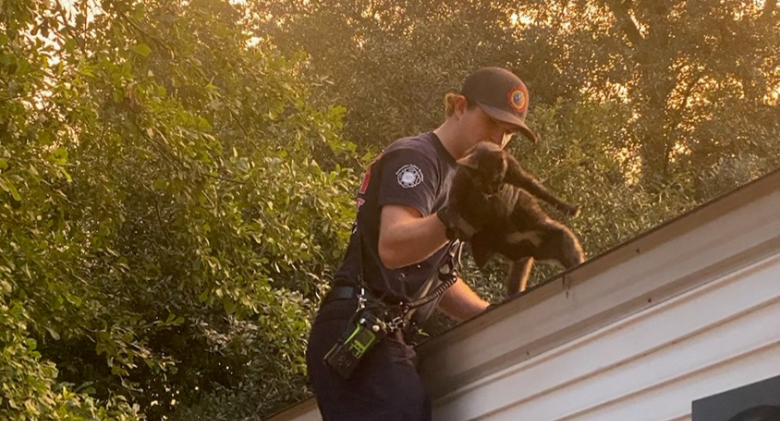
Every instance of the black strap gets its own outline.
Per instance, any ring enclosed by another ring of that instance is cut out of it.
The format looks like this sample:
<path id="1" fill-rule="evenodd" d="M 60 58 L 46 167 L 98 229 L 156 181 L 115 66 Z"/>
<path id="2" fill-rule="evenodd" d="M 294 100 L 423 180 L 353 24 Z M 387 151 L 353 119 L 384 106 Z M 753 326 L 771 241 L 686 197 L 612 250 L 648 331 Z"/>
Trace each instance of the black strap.
<path id="1" fill-rule="evenodd" d="M 450 287 L 457 281 L 458 275 L 457 268 L 460 262 L 463 243 L 457 240 L 450 244 L 445 260 L 437 269 L 436 273 L 430 275 L 421 291 L 422 297 L 406 304 L 406 307 L 410 309 L 416 309 L 429 303 L 441 296 Z M 432 292 L 426 295 L 434 280 L 438 280 L 443 282 Z"/>
<path id="2" fill-rule="evenodd" d="M 341 300 L 357 298 L 360 293 L 360 287 L 348 285 L 338 285 L 332 287 L 325 297 L 325 302 L 329 302 L 335 300 Z M 364 289 L 363 293 L 365 298 L 370 302 L 376 302 L 381 301 L 374 297 L 374 296 Z"/>
<path id="3" fill-rule="evenodd" d="M 359 288 L 351 286 L 334 286 L 328 293 L 326 297 L 326 301 L 339 300 L 356 298 L 359 293 Z"/>
<path id="4" fill-rule="evenodd" d="M 357 237 L 357 243 L 359 255 L 357 287 L 333 287 L 335 291 L 333 297 L 329 296 L 327 300 L 338 299 L 337 297 L 349 298 L 356 297 L 362 288 L 364 296 L 368 300 L 367 307 L 380 308 L 396 315 L 389 324 L 391 331 L 407 326 L 417 309 L 430 303 L 442 296 L 448 289 L 457 282 L 458 275 L 457 268 L 460 263 L 463 245 L 461 241 L 457 240 L 451 243 L 443 261 L 430 275 L 418 294 L 420 297 L 408 303 L 402 303 L 395 305 L 389 305 L 383 302 L 380 297 L 372 297 L 369 290 L 364 282 L 363 271 L 363 253 L 361 237 L 362 233 L 356 225 L 354 233 Z M 441 282 L 432 292 L 428 292 L 436 280 Z M 358 311 L 363 310 L 359 306 Z"/>
<path id="5" fill-rule="evenodd" d="M 457 282 L 458 276 L 457 267 L 459 266 L 462 252 L 463 243 L 457 240 L 450 244 L 445 260 L 437 269 L 435 273 L 430 275 L 424 286 L 420 292 L 421 297 L 409 303 L 402 304 L 401 313 L 401 327 L 407 327 L 411 322 L 412 318 L 418 309 L 428 304 L 442 296 L 446 291 Z M 427 293 L 435 279 L 441 282 L 432 292 Z"/>

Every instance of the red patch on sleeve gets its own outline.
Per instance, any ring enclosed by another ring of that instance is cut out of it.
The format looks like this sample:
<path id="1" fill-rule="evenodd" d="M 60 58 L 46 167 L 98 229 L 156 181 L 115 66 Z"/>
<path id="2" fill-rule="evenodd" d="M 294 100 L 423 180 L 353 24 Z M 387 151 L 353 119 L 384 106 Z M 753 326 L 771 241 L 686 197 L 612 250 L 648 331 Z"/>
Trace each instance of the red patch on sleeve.
<path id="1" fill-rule="evenodd" d="M 370 163 L 366 172 L 364 176 L 359 190 L 359 194 L 365 194 L 367 190 L 370 181 L 371 175 L 371 171 L 374 164 L 378 161 L 381 156 L 381 154 L 380 154 Z"/>

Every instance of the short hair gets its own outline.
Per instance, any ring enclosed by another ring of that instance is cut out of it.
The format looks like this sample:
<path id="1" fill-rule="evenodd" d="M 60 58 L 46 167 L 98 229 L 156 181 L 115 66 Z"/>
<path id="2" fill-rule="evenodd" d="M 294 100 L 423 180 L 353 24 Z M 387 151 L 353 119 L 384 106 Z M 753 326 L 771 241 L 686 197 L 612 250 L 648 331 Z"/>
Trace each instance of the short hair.
<path id="1" fill-rule="evenodd" d="M 445 118 L 448 118 L 454 114 L 455 108 L 455 104 L 458 97 L 463 95 L 455 93 L 447 93 L 444 98 L 445 112 Z M 476 106 L 477 106 L 476 102 L 472 101 L 465 97 L 467 104 L 467 109 L 471 109 Z"/>

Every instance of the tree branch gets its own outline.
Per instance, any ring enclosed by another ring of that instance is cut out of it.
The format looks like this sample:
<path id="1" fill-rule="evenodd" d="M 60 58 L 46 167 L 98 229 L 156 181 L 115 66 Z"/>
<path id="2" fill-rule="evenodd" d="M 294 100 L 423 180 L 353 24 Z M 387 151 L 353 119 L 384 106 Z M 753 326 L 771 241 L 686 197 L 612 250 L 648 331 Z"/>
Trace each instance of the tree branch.
<path id="1" fill-rule="evenodd" d="M 630 0 L 607 0 L 606 4 L 620 24 L 628 39 L 633 47 L 638 47 L 644 39 L 641 34 L 641 33 L 629 14 L 630 6 Z"/>
<path id="2" fill-rule="evenodd" d="M 4 97 L 0 98 L 0 103 L 3 102 L 9 101 L 20 98 L 24 96 L 23 94 L 16 94 L 8 97 Z"/>
<path id="3" fill-rule="evenodd" d="M 226 178 L 221 176 L 215 175 L 210 174 L 202 172 L 198 172 L 203 176 L 215 179 L 222 181 L 231 183 L 235 184 L 244 185 L 247 183 L 242 181 Z"/>
<path id="4" fill-rule="evenodd" d="M 146 38 L 150 40 L 160 46 L 166 49 L 170 54 L 174 54 L 173 48 L 166 43 L 163 39 L 146 31 L 142 28 L 134 21 L 129 17 L 121 13 L 117 13 L 117 16 L 128 24 L 136 31 L 141 34 Z"/>
<path id="5" fill-rule="evenodd" d="M 683 98 L 680 106 L 676 113 L 675 120 L 671 126 L 674 131 L 683 121 L 683 113 L 686 107 L 687 102 L 692 94 L 694 89 L 706 74 L 707 66 L 716 51 L 720 51 L 723 41 L 722 37 L 717 45 L 712 49 L 702 61 L 702 68 L 691 77 L 691 81 L 682 93 Z"/>
<path id="6" fill-rule="evenodd" d="M 230 107 L 227 107 L 230 114 L 235 123 L 236 123 L 247 138 L 251 138 L 248 132 L 245 128 L 236 114 Z"/>

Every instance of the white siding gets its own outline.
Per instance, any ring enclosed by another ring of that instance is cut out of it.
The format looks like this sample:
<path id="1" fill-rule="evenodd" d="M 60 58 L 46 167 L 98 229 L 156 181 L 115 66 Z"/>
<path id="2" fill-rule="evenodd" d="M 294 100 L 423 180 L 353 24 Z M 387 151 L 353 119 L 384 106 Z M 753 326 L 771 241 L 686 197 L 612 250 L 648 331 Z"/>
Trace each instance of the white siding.
<path id="1" fill-rule="evenodd" d="M 602 421 L 654 421 L 684 419 L 689 415 L 693 400 L 772 376 L 780 374 L 780 256 L 775 256 L 613 324 L 512 367 L 483 378 L 439 399 L 435 419 L 454 421 L 467 420 Z"/>

